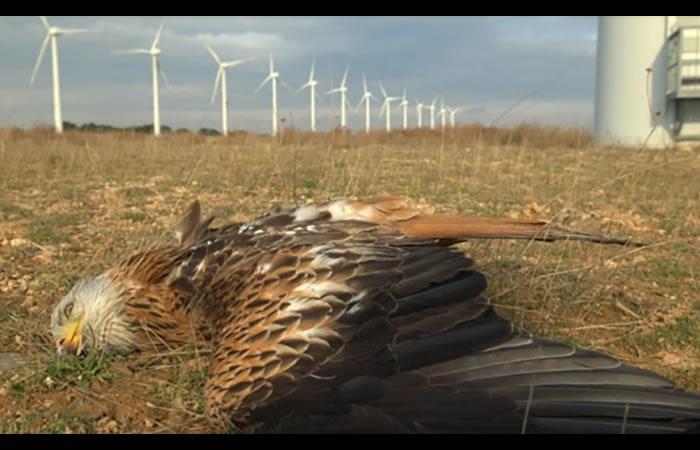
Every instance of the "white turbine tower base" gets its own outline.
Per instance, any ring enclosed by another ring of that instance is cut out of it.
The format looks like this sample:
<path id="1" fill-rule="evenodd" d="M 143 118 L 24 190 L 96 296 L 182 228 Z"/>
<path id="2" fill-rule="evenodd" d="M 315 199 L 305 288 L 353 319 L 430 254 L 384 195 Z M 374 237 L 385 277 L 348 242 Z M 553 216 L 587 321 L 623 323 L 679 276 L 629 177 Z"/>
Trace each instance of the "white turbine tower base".
<path id="1" fill-rule="evenodd" d="M 258 87 L 255 92 L 257 93 L 267 82 L 271 82 L 272 94 L 272 136 L 277 136 L 278 132 L 278 117 L 277 94 L 277 82 L 280 77 L 279 73 L 274 71 L 274 64 L 272 55 L 270 53 L 269 60 L 269 73 L 267 77 L 262 81 Z"/>
<path id="2" fill-rule="evenodd" d="M 380 113 L 380 118 L 382 114 L 386 114 L 386 131 L 389 132 L 391 131 L 391 102 L 400 99 L 399 97 L 389 97 L 381 82 L 379 84 L 380 89 L 384 97 L 384 101 Z"/>
<path id="3" fill-rule="evenodd" d="M 441 119 L 441 128 L 444 129 L 446 128 L 446 115 L 447 111 L 445 106 L 444 104 L 444 100 L 441 100 L 441 104 L 440 109 L 438 113 Z"/>
<path id="4" fill-rule="evenodd" d="M 416 106 L 417 126 L 418 128 L 422 128 L 422 110 L 425 105 L 421 102 L 419 102 L 417 98 L 416 101 Z"/>
<path id="5" fill-rule="evenodd" d="M 358 109 L 364 100 L 365 104 L 365 130 L 368 135 L 371 131 L 371 127 L 370 118 L 371 118 L 370 111 L 370 101 L 374 98 L 372 94 L 368 89 L 365 75 L 363 72 L 363 95 L 358 104 Z"/>
<path id="6" fill-rule="evenodd" d="M 346 83 L 349 69 L 349 65 L 345 71 L 340 86 L 325 93 L 327 95 L 335 93 L 341 93 L 341 120 L 340 125 L 342 129 L 346 129 L 347 125 L 346 106 L 349 106 L 349 102 L 347 98 L 347 88 Z"/>
<path id="7" fill-rule="evenodd" d="M 461 107 L 453 108 L 447 107 L 450 117 L 449 116 L 450 123 L 450 125 L 453 129 L 455 126 L 455 119 L 456 113 L 460 111 L 462 109 Z"/>
<path id="8" fill-rule="evenodd" d="M 316 98 L 317 94 L 315 89 L 318 83 L 314 78 L 315 64 L 315 60 L 313 60 L 311 68 L 309 78 L 306 84 L 303 85 L 297 90 L 300 91 L 308 87 L 310 90 L 310 128 L 312 132 L 316 132 L 316 110 L 315 106 Z"/>
<path id="9" fill-rule="evenodd" d="M 435 108 L 437 99 L 434 99 L 432 103 L 428 106 L 428 108 L 430 112 L 430 129 L 433 130 L 435 129 Z"/>
<path id="10" fill-rule="evenodd" d="M 669 31 L 668 26 L 672 16 L 599 16 L 598 26 L 595 102 L 594 120 L 596 141 L 601 144 L 619 144 L 631 146 L 645 145 L 652 148 L 664 147 L 673 143 L 670 131 L 674 120 L 672 108 L 667 107 L 666 91 L 667 69 L 667 48 L 665 41 Z"/>
<path id="11" fill-rule="evenodd" d="M 400 100 L 402 100 L 401 101 L 397 107 L 402 107 L 403 117 L 403 128 L 405 131 L 408 127 L 408 105 L 409 103 L 406 96 L 406 89 L 404 89 L 403 94 Z"/>
<path id="12" fill-rule="evenodd" d="M 86 29 L 64 29 L 50 26 L 46 16 L 39 16 L 40 19 L 47 30 L 47 34 L 42 44 L 30 81 L 30 85 L 33 85 L 47 47 L 50 41 L 51 47 L 52 62 L 53 94 L 53 99 L 55 131 L 59 134 L 63 132 L 63 126 L 61 105 L 59 72 L 57 38 L 62 35 L 78 34 L 90 31 Z"/>
<path id="13" fill-rule="evenodd" d="M 222 62 L 220 58 L 210 46 L 205 44 L 205 46 L 216 62 L 218 66 L 214 87 L 212 94 L 212 104 L 214 103 L 217 89 L 221 81 L 222 122 L 222 134 L 227 137 L 228 133 L 228 111 L 227 86 L 226 69 L 254 60 L 251 58 L 244 58 L 226 62 Z"/>
<path id="14" fill-rule="evenodd" d="M 159 136 L 161 133 L 160 115 L 159 100 L 159 78 L 161 75 L 169 86 L 169 82 L 167 78 L 160 68 L 159 61 L 159 56 L 162 52 L 158 46 L 165 20 L 163 20 L 149 49 L 133 49 L 118 51 L 114 53 L 127 54 L 145 54 L 151 56 L 152 73 L 153 109 L 153 131 L 155 136 Z"/>

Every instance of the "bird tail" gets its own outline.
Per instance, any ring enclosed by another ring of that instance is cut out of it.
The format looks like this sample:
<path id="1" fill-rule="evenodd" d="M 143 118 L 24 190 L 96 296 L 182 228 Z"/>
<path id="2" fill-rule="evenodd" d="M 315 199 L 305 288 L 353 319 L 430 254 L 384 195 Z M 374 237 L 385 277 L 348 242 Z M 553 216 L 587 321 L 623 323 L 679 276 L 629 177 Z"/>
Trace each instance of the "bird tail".
<path id="1" fill-rule="evenodd" d="M 439 239 L 456 242 L 460 242 L 470 239 L 523 239 L 550 242 L 560 240 L 573 240 L 586 241 L 605 244 L 612 244 L 634 246 L 642 246 L 646 244 L 629 240 L 564 229 L 543 221 L 532 221 L 501 218 L 487 218 L 438 215 L 420 215 L 407 220 L 395 222 L 394 224 L 400 231 L 408 236 Z"/>
<path id="2" fill-rule="evenodd" d="M 408 199 L 401 197 L 381 197 L 365 201 L 338 201 L 323 205 L 332 213 L 333 219 L 351 218 L 383 224 L 396 228 L 408 236 L 440 239 L 444 241 L 456 243 L 472 239 L 523 239 L 541 241 L 574 240 L 639 247 L 647 244 L 622 239 L 565 229 L 544 221 L 535 221 L 504 218 L 487 218 L 432 214 L 432 211 L 411 206 Z M 341 211 L 340 217 L 335 217 L 334 211 Z M 340 202 L 344 203 L 342 208 L 335 206 Z"/>

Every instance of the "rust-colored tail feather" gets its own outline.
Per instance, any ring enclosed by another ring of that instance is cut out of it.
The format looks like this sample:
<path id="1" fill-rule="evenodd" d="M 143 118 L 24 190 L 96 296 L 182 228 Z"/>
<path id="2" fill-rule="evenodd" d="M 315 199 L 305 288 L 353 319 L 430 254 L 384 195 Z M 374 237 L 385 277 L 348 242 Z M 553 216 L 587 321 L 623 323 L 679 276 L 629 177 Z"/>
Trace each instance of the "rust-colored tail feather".
<path id="1" fill-rule="evenodd" d="M 627 240 L 563 229 L 541 221 L 530 221 L 500 218 L 486 218 L 437 215 L 419 215 L 411 219 L 394 222 L 395 226 L 405 234 L 409 236 L 441 239 L 452 242 L 460 242 L 465 240 L 478 238 L 493 239 L 525 239 L 541 241 L 572 240 L 579 240 L 599 243 L 632 246 L 641 246 L 645 244 Z"/>

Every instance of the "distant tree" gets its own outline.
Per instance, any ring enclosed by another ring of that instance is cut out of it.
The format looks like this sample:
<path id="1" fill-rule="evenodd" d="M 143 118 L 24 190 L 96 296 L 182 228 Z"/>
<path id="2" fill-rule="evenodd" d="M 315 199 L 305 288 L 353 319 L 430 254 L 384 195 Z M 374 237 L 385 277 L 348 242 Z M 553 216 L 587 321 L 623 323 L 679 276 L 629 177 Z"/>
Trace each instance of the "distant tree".
<path id="1" fill-rule="evenodd" d="M 136 133 L 142 133 L 146 134 L 153 133 L 153 125 L 151 124 L 146 124 L 144 125 L 143 125 L 127 127 L 126 130 L 132 131 Z"/>
<path id="2" fill-rule="evenodd" d="M 77 129 L 77 125 L 69 121 L 63 121 L 63 128 L 65 131 Z"/>
<path id="3" fill-rule="evenodd" d="M 186 128 L 178 128 L 173 132 L 181 134 L 190 133 L 190 130 Z"/>
<path id="4" fill-rule="evenodd" d="M 210 136 L 217 136 L 222 134 L 217 130 L 209 128 L 201 128 L 198 130 L 198 134 L 200 134 Z"/>

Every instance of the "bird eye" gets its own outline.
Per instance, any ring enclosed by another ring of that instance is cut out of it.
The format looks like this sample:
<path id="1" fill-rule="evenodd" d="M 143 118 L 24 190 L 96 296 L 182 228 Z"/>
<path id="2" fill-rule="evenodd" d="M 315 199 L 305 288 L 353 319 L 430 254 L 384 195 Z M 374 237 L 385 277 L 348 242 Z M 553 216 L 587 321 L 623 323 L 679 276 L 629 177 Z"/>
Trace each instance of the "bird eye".
<path id="1" fill-rule="evenodd" d="M 67 317 L 65 318 L 70 318 L 73 308 L 73 303 L 70 303 L 66 305 L 64 309 L 64 315 Z"/>

